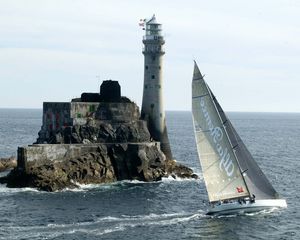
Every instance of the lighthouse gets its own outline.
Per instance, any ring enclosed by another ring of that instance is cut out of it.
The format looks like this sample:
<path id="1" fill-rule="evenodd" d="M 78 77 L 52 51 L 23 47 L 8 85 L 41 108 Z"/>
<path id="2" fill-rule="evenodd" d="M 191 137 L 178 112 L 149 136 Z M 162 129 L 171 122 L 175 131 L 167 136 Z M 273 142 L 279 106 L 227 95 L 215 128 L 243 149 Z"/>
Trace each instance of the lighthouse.
<path id="1" fill-rule="evenodd" d="M 162 75 L 163 69 L 163 56 L 165 53 L 163 47 L 165 42 L 162 33 L 161 24 L 157 23 L 157 22 L 154 14 L 150 20 L 144 20 L 145 26 L 144 25 L 145 34 L 143 37 L 144 71 L 144 82 L 141 118 L 147 121 L 150 134 L 154 141 L 158 141 L 161 145 L 161 149 L 165 154 L 167 159 L 172 159 L 172 154 L 168 137 L 164 108 L 163 93 L 163 79 Z"/>

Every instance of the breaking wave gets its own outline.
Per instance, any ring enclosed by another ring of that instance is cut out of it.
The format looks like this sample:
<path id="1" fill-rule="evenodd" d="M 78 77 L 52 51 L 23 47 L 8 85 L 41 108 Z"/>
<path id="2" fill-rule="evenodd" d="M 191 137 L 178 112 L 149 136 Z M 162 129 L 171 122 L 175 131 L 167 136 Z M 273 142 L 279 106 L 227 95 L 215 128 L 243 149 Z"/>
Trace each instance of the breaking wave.
<path id="1" fill-rule="evenodd" d="M 3 184 L 0 184 L 0 193 L 9 194 L 23 192 L 40 192 L 40 191 L 34 188 L 28 188 L 30 187 L 22 188 L 9 188 L 5 186 L 7 185 Z"/>
<path id="2" fill-rule="evenodd" d="M 175 178 L 171 176 L 163 178 L 162 179 L 161 181 L 153 182 L 147 182 L 136 180 L 124 180 L 111 183 L 90 184 L 88 184 L 74 183 L 79 187 L 77 188 L 67 188 L 61 191 L 81 192 L 87 191 L 95 189 L 103 189 L 103 190 L 107 189 L 111 189 L 124 186 L 128 186 L 135 185 L 139 186 L 140 185 L 157 184 L 161 183 L 180 182 L 188 182 L 203 181 L 203 176 L 197 173 L 196 174 L 200 177 L 197 179 L 181 178 L 177 177 Z"/>

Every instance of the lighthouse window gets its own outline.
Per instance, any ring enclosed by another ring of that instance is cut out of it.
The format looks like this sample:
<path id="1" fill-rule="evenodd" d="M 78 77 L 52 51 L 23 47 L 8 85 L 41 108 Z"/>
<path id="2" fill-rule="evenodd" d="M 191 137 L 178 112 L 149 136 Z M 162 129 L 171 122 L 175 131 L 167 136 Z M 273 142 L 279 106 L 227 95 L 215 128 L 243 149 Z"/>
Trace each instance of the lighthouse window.
<path id="1" fill-rule="evenodd" d="M 155 75 L 152 75 L 151 78 L 154 79 L 155 79 Z"/>
<path id="2" fill-rule="evenodd" d="M 145 85 L 145 89 L 147 89 L 147 87 L 149 86 Z"/>
<path id="3" fill-rule="evenodd" d="M 145 69 L 148 70 L 148 66 L 146 64 Z"/>
<path id="4" fill-rule="evenodd" d="M 159 66 L 159 70 L 161 70 L 161 66 Z"/>
<path id="5" fill-rule="evenodd" d="M 153 56 L 152 59 L 152 61 L 155 61 L 155 56 Z"/>

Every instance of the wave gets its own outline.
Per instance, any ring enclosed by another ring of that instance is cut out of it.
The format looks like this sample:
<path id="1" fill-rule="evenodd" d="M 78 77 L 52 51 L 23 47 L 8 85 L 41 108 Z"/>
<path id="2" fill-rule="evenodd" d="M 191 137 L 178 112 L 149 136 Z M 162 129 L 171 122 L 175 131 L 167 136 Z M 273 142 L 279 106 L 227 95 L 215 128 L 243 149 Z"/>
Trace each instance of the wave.
<path id="1" fill-rule="evenodd" d="M 36 190 L 38 189 L 28 187 L 22 188 L 10 188 L 6 187 L 6 184 L 0 184 L 0 195 L 1 193 L 6 194 L 16 193 L 25 192 L 34 192 L 38 193 L 42 191 Z"/>
<path id="2" fill-rule="evenodd" d="M 110 183 L 88 184 L 82 184 L 77 182 L 73 182 L 79 187 L 75 188 L 66 188 L 62 190 L 55 191 L 54 193 L 69 192 L 84 192 L 92 190 L 99 189 L 103 190 L 117 188 L 125 186 L 137 185 L 136 186 L 152 184 L 168 183 L 177 182 L 195 182 L 203 181 L 203 178 L 201 174 L 197 173 L 196 173 L 199 177 L 198 179 L 184 178 L 180 178 L 178 177 L 174 178 L 171 176 L 163 178 L 162 179 L 161 181 L 151 182 L 147 182 L 136 180 L 124 180 Z M 0 194 L 2 193 L 7 194 L 25 192 L 45 193 L 47 193 L 48 192 L 40 191 L 35 188 L 25 187 L 27 188 L 10 188 L 6 187 L 6 184 L 0 184 Z"/>
<path id="3" fill-rule="evenodd" d="M 0 173 L 0 177 L 4 177 L 8 175 L 10 171 L 11 170 L 6 170 L 1 172 Z"/>
<path id="4" fill-rule="evenodd" d="M 74 183 L 79 187 L 77 188 L 67 188 L 61 191 L 56 191 L 59 192 L 84 192 L 96 189 L 108 189 L 119 188 L 119 187 L 135 185 L 138 186 L 152 184 L 168 183 L 173 182 L 188 182 L 203 181 L 203 178 L 195 179 L 182 178 L 176 177 L 178 178 L 174 178 L 171 176 L 163 178 L 162 179 L 161 181 L 150 182 L 146 182 L 137 180 L 124 180 L 111 183 L 88 184 L 83 184 L 75 182 Z"/>
<path id="5" fill-rule="evenodd" d="M 100 236 L 120 231 L 124 231 L 130 228 L 154 226 L 161 226 L 172 225 L 189 221 L 205 217 L 204 211 L 199 211 L 195 213 L 188 213 L 184 212 L 176 213 L 165 213 L 159 214 L 155 213 L 151 213 L 147 215 L 124 215 L 116 217 L 112 216 L 97 217 L 89 221 L 84 222 L 72 223 L 64 224 L 66 223 L 59 224 L 53 223 L 41 226 L 14 226 L 6 227 L 6 229 L 14 232 L 15 239 L 19 239 L 20 234 L 21 236 L 30 239 L 47 237 L 47 239 L 56 238 L 60 237 L 64 235 L 71 235 L 80 233 L 84 233 L 90 235 L 96 236 Z"/>
<path id="6" fill-rule="evenodd" d="M 177 177 L 175 178 L 171 176 L 166 177 L 162 178 L 162 182 L 171 182 L 175 181 L 180 182 L 189 182 L 194 181 L 192 182 L 197 181 L 203 181 L 203 179 L 202 175 L 198 174 L 200 173 L 194 173 L 196 174 L 200 177 L 198 179 L 190 178 L 183 178 Z"/>
<path id="7" fill-rule="evenodd" d="M 61 191 L 56 191 L 59 192 L 69 191 L 74 192 L 83 192 L 95 189 L 110 189 L 123 186 L 134 185 L 139 185 L 155 183 L 156 182 L 146 182 L 135 180 L 121 180 L 123 181 L 118 181 L 110 183 L 89 184 L 83 184 L 76 182 L 73 183 L 79 188 L 65 188 L 65 189 Z"/>
<path id="8" fill-rule="evenodd" d="M 279 211 L 278 210 L 280 211 L 281 209 L 277 207 L 273 207 L 273 208 L 261 210 L 261 211 L 250 213 L 245 213 L 246 216 L 254 216 L 264 214 L 269 214 L 275 212 Z"/>
<path id="9" fill-rule="evenodd" d="M 150 184 L 154 182 L 146 182 L 135 180 L 125 180 L 123 181 L 119 181 L 111 183 L 93 184 L 86 184 L 74 183 L 79 187 L 75 188 L 67 188 L 53 192 L 52 193 L 52 194 L 64 192 L 83 192 L 95 189 L 109 189 L 117 187 L 126 185 L 139 184 L 139 185 L 144 184 Z M 32 192 L 44 194 L 51 193 L 49 192 L 41 191 L 35 188 L 26 187 L 22 188 L 12 188 L 6 187 L 6 184 L 0 184 L 0 194 L 5 193 L 3 194 L 11 193 Z"/>
<path id="10" fill-rule="evenodd" d="M 175 225 L 179 223 L 187 222 L 192 220 L 200 218 L 206 216 L 202 213 L 197 213 L 193 214 L 183 214 L 185 215 L 177 214 L 161 214 L 163 215 L 152 214 L 145 216 L 134 216 L 130 217 L 130 219 L 125 222 L 123 221 L 120 223 L 112 227 L 102 230 L 96 230 L 89 233 L 91 233 L 96 236 L 101 236 L 106 234 L 115 232 L 120 231 L 124 231 L 130 228 L 143 227 L 156 226 L 160 226 Z"/>
<path id="11" fill-rule="evenodd" d="M 208 216 L 208 217 L 213 218 L 232 218 L 240 216 L 248 216 L 250 217 L 260 215 L 266 215 L 276 212 L 277 212 L 283 209 L 281 209 L 277 207 L 273 207 L 273 208 L 261 210 L 262 211 L 258 211 L 250 213 L 240 213 L 225 215 L 212 216 Z"/>

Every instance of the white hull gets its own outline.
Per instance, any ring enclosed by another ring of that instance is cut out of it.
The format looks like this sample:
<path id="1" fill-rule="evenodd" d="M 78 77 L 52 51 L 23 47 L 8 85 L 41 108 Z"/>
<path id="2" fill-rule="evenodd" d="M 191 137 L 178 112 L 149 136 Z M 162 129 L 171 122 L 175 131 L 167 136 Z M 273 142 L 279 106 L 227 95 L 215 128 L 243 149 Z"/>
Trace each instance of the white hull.
<path id="1" fill-rule="evenodd" d="M 220 205 L 215 205 L 209 208 L 207 215 L 224 215 L 239 214 L 256 212 L 264 210 L 266 210 L 274 208 L 286 208 L 287 206 L 286 200 L 282 199 L 267 199 L 265 200 L 257 200 L 254 202 L 247 201 L 246 203 L 233 202 L 218 204 Z"/>

